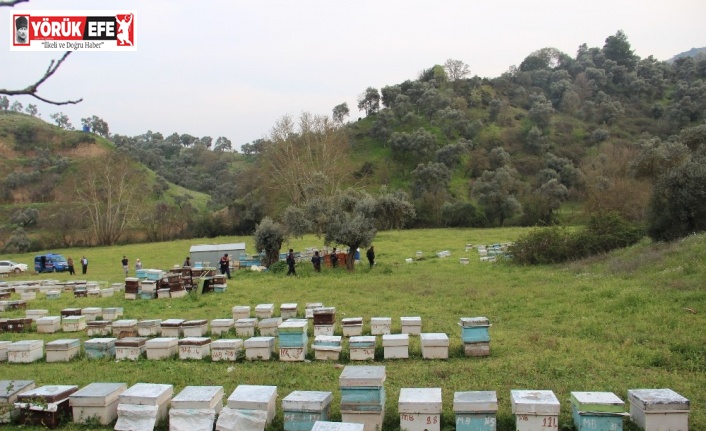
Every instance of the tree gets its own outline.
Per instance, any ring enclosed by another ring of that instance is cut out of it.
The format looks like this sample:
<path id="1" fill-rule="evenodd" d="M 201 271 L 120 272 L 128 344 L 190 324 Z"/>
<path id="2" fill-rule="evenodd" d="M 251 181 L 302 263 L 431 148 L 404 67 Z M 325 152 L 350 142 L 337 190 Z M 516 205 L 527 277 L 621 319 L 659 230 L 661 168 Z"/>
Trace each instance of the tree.
<path id="1" fill-rule="evenodd" d="M 337 105 L 333 108 L 332 117 L 334 122 L 341 124 L 344 122 L 345 118 L 349 116 L 350 111 L 346 102 Z"/>
<path id="2" fill-rule="evenodd" d="M 233 150 L 231 141 L 227 138 L 222 136 L 218 138 L 217 137 L 214 147 L 214 151 L 220 152 L 227 151 L 231 151 Z"/>
<path id="3" fill-rule="evenodd" d="M 484 207 L 487 216 L 489 220 L 498 220 L 501 227 L 505 220 L 511 217 L 521 210 L 521 205 L 515 197 L 519 190 L 519 183 L 517 179 L 517 173 L 513 168 L 507 167 L 501 167 L 493 171 L 484 171 L 480 179 L 473 185 L 472 193 Z"/>
<path id="4" fill-rule="evenodd" d="M 11 111 L 18 112 L 22 112 L 23 108 L 24 108 L 22 103 L 18 101 L 15 101 L 11 104 L 10 109 Z"/>
<path id="5" fill-rule="evenodd" d="M 90 131 L 106 138 L 110 138 L 109 128 L 108 124 L 104 120 L 94 114 L 93 116 L 81 119 L 82 126 L 90 129 Z"/>
<path id="6" fill-rule="evenodd" d="M 615 61 L 618 65 L 625 66 L 632 71 L 639 60 L 639 57 L 635 55 L 625 33 L 620 29 L 614 36 L 610 36 L 605 40 L 605 44 L 602 51 L 607 59 Z"/>
<path id="7" fill-rule="evenodd" d="M 6 96 L 2 96 L 1 98 L 0 96 L 0 110 L 4 110 L 4 111 L 8 110 L 10 105 L 9 100 Z"/>
<path id="8" fill-rule="evenodd" d="M 50 115 L 50 118 L 55 121 L 56 125 L 61 128 L 65 130 L 75 130 L 71 123 L 67 115 L 62 112 L 58 112 Z"/>
<path id="9" fill-rule="evenodd" d="M 444 68 L 448 77 L 449 81 L 454 81 L 462 79 L 466 77 L 470 74 L 470 67 L 466 64 L 459 60 L 449 59 L 444 63 Z"/>
<path id="10" fill-rule="evenodd" d="M 377 113 L 379 109 L 380 105 L 380 95 L 377 89 L 372 87 L 368 87 L 365 92 L 358 96 L 358 107 L 360 111 L 365 111 L 366 116 Z"/>
<path id="11" fill-rule="evenodd" d="M 263 266 L 268 267 L 279 260 L 279 253 L 283 243 L 286 239 L 286 229 L 282 224 L 275 222 L 267 216 L 258 225 L 253 236 L 256 249 L 264 251 L 265 255 L 262 261 Z"/>
<path id="12" fill-rule="evenodd" d="M 89 161 L 75 185 L 76 200 L 84 212 L 89 221 L 89 226 L 97 245 L 115 245 L 138 218 L 144 195 L 143 187 L 144 177 L 141 172 L 136 171 L 129 158 L 119 153 L 113 153 Z"/>
<path id="13" fill-rule="evenodd" d="M 37 116 L 38 112 L 38 109 L 36 105 L 32 104 L 27 104 L 29 105 L 25 108 L 25 112 L 33 117 Z"/>
<path id="14" fill-rule="evenodd" d="M 426 164 L 419 164 L 411 173 L 413 180 L 412 189 L 414 198 L 419 198 L 425 192 L 429 192 L 435 195 L 445 195 L 451 178 L 451 172 L 445 164 L 436 162 L 430 162 Z"/>

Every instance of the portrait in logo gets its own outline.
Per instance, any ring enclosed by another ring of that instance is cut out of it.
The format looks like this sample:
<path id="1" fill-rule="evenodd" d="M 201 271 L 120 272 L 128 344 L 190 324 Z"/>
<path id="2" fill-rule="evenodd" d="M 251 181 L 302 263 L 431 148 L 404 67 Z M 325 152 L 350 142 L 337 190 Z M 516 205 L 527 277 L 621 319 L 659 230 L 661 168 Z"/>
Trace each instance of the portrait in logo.
<path id="1" fill-rule="evenodd" d="M 133 37 L 132 33 L 133 25 L 133 14 L 126 14 L 124 15 L 116 15 L 116 22 L 118 26 L 117 37 L 118 45 L 123 46 L 128 45 L 133 46 Z"/>
<path id="2" fill-rule="evenodd" d="M 29 24 L 29 20 L 27 16 L 19 16 L 15 18 L 15 44 L 23 44 L 21 45 L 29 44 L 29 34 L 28 30 Z"/>

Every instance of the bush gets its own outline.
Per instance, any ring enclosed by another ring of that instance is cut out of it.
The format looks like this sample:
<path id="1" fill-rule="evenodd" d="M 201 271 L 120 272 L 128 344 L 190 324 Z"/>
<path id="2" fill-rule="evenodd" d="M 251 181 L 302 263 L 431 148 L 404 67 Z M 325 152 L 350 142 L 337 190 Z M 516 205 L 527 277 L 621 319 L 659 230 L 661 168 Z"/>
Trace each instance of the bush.
<path id="1" fill-rule="evenodd" d="M 549 264 L 575 260 L 635 244 L 644 236 L 644 229 L 640 226 L 626 221 L 616 213 L 607 213 L 593 216 L 586 227 L 576 232 L 570 232 L 562 228 L 554 227 L 535 230 L 521 237 L 511 246 L 509 251 L 516 263 L 527 265 Z"/>
<path id="2" fill-rule="evenodd" d="M 285 261 L 278 261 L 276 262 L 271 264 L 268 269 L 271 273 L 276 274 L 283 273 L 288 270 L 288 267 Z"/>

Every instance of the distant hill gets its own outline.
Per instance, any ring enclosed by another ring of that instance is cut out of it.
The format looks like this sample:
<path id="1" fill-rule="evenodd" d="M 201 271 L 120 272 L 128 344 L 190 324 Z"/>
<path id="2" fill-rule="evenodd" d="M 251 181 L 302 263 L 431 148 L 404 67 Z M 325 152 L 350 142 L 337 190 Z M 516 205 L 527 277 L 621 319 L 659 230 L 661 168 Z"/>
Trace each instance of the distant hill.
<path id="1" fill-rule="evenodd" d="M 667 59 L 667 63 L 672 63 L 676 60 L 680 58 L 687 57 L 702 57 L 706 58 L 706 47 L 702 47 L 700 48 L 693 48 L 687 51 L 678 54 L 668 60 Z"/>

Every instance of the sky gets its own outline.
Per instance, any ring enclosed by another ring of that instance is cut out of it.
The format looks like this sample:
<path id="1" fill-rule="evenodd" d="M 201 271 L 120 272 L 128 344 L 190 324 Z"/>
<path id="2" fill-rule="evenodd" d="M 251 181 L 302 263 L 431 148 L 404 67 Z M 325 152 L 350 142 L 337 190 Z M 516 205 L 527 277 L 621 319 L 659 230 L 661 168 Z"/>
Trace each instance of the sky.
<path id="1" fill-rule="evenodd" d="M 419 72 L 452 58 L 468 64 L 473 76 L 496 78 L 538 49 L 552 46 L 574 57 L 580 44 L 602 48 L 606 38 L 623 29 L 636 55 L 664 60 L 695 47 L 706 47 L 705 0 L 533 0 L 210 0 L 206 1 L 164 0 L 33 0 L 13 7 L 0 7 L 0 88 L 21 89 L 35 82 L 62 52 L 12 52 L 12 14 L 22 10 L 81 10 L 134 11 L 136 52 L 73 52 L 51 79 L 40 87 L 39 95 L 54 100 L 84 99 L 79 105 L 53 106 L 24 95 L 9 99 L 36 105 L 46 122 L 56 112 L 64 112 L 78 129 L 82 118 L 96 115 L 108 123 L 111 133 L 133 136 L 152 131 L 168 136 L 173 133 L 229 138 L 235 148 L 267 136 L 277 120 L 286 115 L 297 117 L 303 112 L 330 116 L 333 107 L 346 101 L 353 121 L 365 114 L 357 109 L 357 98 L 368 87 L 380 88 L 418 78 Z"/>

